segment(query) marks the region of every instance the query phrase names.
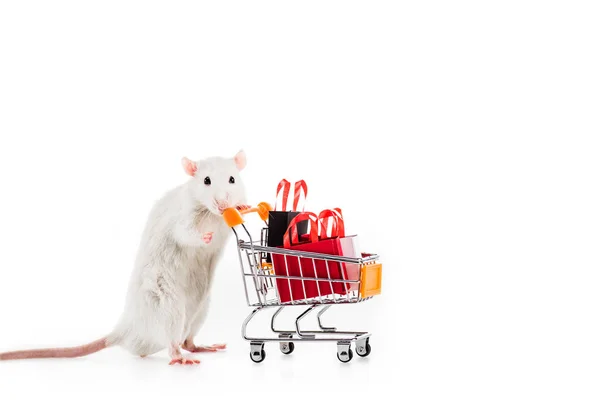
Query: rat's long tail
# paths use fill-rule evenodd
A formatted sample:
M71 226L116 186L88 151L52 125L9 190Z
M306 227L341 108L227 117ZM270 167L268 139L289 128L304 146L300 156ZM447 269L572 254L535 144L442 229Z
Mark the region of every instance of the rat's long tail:
M72 358L84 356L97 352L106 348L109 346L107 337L105 337L84 345L74 347L62 348L56 348L38 349L17 351L2 353L0 353L0 360L12 360L38 358Z

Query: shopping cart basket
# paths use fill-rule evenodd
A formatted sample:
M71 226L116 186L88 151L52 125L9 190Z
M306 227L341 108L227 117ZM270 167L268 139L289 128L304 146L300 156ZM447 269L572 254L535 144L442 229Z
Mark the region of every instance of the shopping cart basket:
M235 234L248 306L255 307L242 324L242 337L250 343L250 358L255 362L260 363L265 359L264 342L279 342L281 352L288 355L294 351L294 342L315 341L330 341L337 342L337 358L344 363L349 362L353 356L351 345L355 342L355 352L363 358L371 353L370 332L340 331L333 327L327 327L322 324L321 317L332 305L359 303L370 299L381 292L381 276L382 266L378 261L379 255L362 253L360 258L345 257L266 246L268 229L262 228L260 240L254 241L244 222L242 214L256 211L266 224L271 206L267 203L261 203L256 207L244 210L232 208L225 210L223 216L228 226L232 228ZM270 327L274 335L270 337L250 337L247 333L247 325L261 310L277 307L271 319ZM295 319L295 329L290 330L275 329L275 320L284 308L289 306L309 306ZM314 269L313 273L302 272L306 268L301 268L291 277L289 273L276 275L273 265L276 257L284 260L286 271L292 260L305 266L311 262ZM299 322L310 313L318 309L317 318L319 330L309 331L301 330ZM292 283L300 285L302 296L297 296L292 293ZM342 265L341 276L333 279L331 271L339 272ZM280 296L282 290L290 290L285 296ZM323 277L323 265L326 272ZM313 296L306 294L312 291ZM317 272L319 266L321 271Z

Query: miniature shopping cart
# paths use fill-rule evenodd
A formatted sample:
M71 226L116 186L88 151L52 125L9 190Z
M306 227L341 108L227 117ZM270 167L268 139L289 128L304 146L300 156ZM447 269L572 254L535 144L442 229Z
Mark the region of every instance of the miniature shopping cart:
M382 266L378 261L378 255L361 253L362 257L352 258L266 246L268 227L262 228L260 240L254 241L244 222L242 214L255 211L266 224L271 207L266 203L260 203L257 207L240 211L233 208L226 210L223 215L226 222L233 230L235 234L248 306L255 307L242 324L242 337L250 343L250 357L256 364L265 360L264 342L279 342L280 349L283 354L291 354L294 350L294 341L330 341L337 342L337 358L344 363L348 362L354 357L350 346L355 342L355 352L362 357L368 356L372 350L369 341L371 334L367 332L343 331L322 325L321 317L333 305L359 303L370 299L381 292L381 274ZM250 337L247 333L247 325L259 312L271 308L277 308L271 319L272 337ZM275 320L284 308L289 306L309 306L295 319L295 328L291 330L276 329ZM311 331L302 330L299 322L310 313L318 309L317 320L320 329ZM299 268L295 274L290 275L289 270L291 266L301 264L310 268Z

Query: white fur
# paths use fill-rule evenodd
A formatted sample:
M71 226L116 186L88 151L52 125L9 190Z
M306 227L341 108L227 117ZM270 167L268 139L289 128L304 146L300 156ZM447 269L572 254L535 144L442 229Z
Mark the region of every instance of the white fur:
M234 206L246 203L245 190L238 172L245 166L245 155L241 152L233 158L215 157L197 161L194 176L187 182L173 189L157 202L150 213L140 244L127 295L125 309L113 333L108 336L108 345L119 345L137 355L148 355L182 343L187 339L193 339L202 325L207 314L210 288L216 265L220 258L226 241L231 232L222 219L219 207ZM202 238L209 232L213 233L211 242L206 244ZM205 185L204 180L208 176L212 182L210 186ZM231 176L236 180L234 184L228 183Z

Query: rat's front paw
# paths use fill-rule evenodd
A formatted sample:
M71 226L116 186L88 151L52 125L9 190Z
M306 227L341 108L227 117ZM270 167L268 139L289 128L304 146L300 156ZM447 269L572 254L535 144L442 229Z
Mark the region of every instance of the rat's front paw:
M203 241L207 244L211 243L213 236L213 232L208 232L203 235Z
M251 208L251 206L249 205L244 204L240 204L236 206L236 209L242 211L240 210L245 210Z

